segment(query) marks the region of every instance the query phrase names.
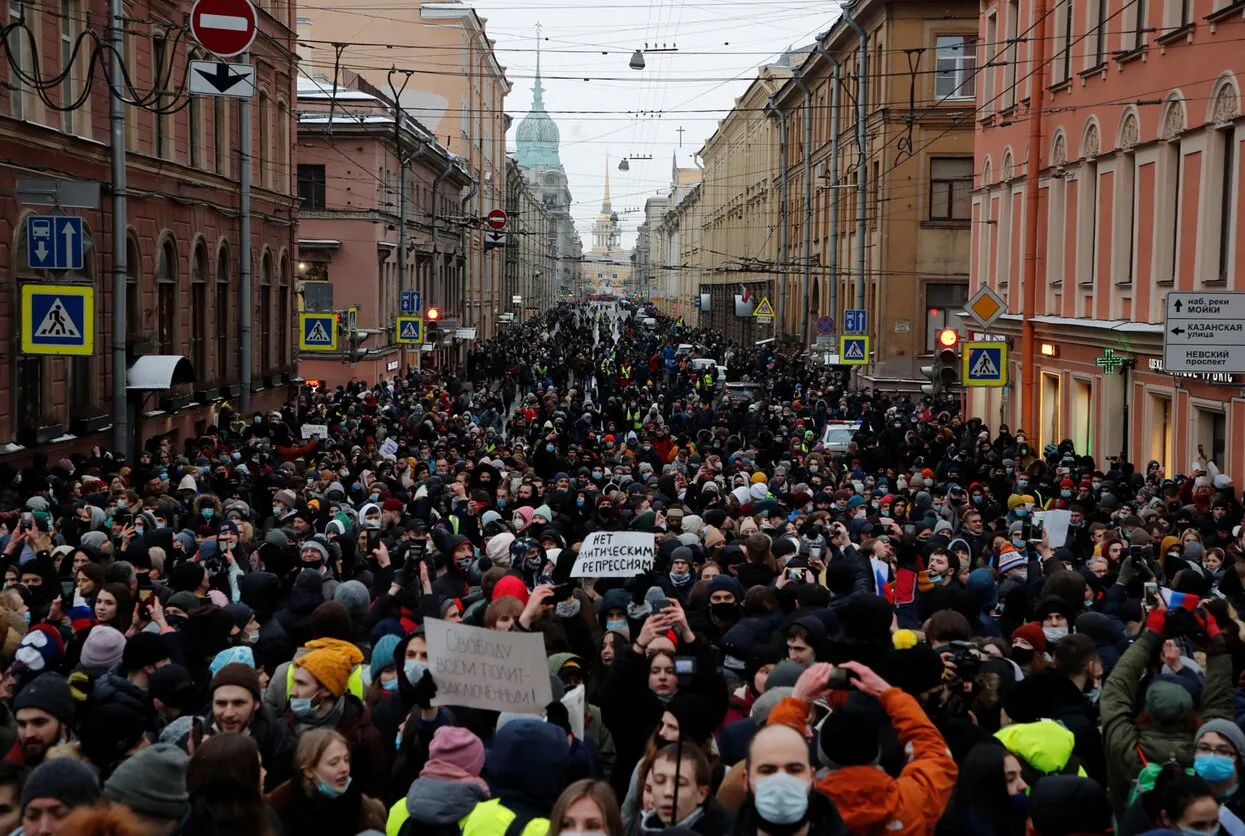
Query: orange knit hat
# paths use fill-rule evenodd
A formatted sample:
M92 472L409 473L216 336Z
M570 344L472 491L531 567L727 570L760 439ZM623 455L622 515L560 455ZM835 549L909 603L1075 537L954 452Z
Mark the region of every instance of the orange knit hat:
M345 694L352 669L364 660L363 654L351 644L333 639L318 639L306 645L313 648L309 653L295 660L296 665L305 669L337 698Z

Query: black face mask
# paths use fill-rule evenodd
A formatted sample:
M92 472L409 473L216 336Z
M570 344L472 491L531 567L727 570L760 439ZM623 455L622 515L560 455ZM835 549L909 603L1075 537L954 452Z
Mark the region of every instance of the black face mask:
M709 610L710 614L715 620L725 623L734 623L738 618L738 605L733 602L722 602L709 604Z
M1031 648L1025 648L1013 647L1011 651L1011 657L1013 661L1022 666L1031 664L1035 656L1035 650Z

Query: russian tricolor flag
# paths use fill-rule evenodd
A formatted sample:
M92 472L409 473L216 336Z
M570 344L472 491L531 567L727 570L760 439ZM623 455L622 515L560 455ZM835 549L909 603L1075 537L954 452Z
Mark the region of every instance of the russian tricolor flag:
M1167 609L1173 609L1180 608L1190 610L1194 610L1199 606L1200 600L1197 596L1164 588L1160 588L1159 593Z

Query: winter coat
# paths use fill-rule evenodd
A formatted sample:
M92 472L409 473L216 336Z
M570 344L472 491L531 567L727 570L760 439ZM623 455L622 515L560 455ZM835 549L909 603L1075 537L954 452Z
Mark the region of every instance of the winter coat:
M1151 723L1136 724L1136 707L1141 704L1143 678L1152 662L1157 659L1164 640L1160 634L1147 629L1123 655L1104 684L1099 706L1107 765L1109 793L1116 816L1124 814L1133 781L1144 765L1151 762L1161 763L1172 757L1184 768L1192 767L1194 727L1190 726L1170 728ZM1218 718L1233 719L1233 709L1230 656L1219 653L1208 656L1200 712L1201 721Z
M476 805L488 799L488 794L478 784L441 779L420 777L412 783L406 796L391 807L385 830L387 836L440 836L444 834L456 836L460 833L459 822L472 812Z
M317 834L321 836L353 836L367 830L382 830L385 823L385 811L382 803L363 794L356 781L352 781L344 795L336 798L329 798L313 790L309 791L305 779L298 777L282 784L266 797L266 801L280 819L286 834Z
M901 743L912 750L911 759L897 778L893 778L876 765L847 766L831 772L817 782L817 788L832 800L851 833L857 836L925 836L933 833L949 802L959 772L938 729L931 723L915 699L898 688L891 688L878 698L888 715ZM771 711L769 724L781 723L797 727L805 722L808 714L807 702L788 696Z

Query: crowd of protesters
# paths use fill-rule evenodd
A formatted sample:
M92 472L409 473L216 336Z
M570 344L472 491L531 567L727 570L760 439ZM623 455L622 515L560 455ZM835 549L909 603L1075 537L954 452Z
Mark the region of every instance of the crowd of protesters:
M634 305L565 304L474 347L464 368L302 392L280 412L240 416L226 408L202 438L147 440L135 461L106 451L0 470L0 751L0 832L40 836L356 836L625 836L649 833L767 836L908 835L1245 834L1245 619L1245 544L1240 490L1203 450L1180 473L1085 455L1068 441L1038 449L1024 430L990 426L929 401L847 386L849 377L779 345L739 346ZM553 700L539 716L441 704L424 634L430 618L541 636ZM654 568L630 578L574 578L577 549L595 531L653 534ZM830 421L857 425L847 450L822 445ZM582 688L587 707L574 723L565 695Z

